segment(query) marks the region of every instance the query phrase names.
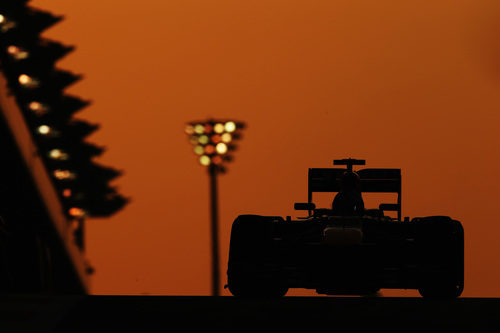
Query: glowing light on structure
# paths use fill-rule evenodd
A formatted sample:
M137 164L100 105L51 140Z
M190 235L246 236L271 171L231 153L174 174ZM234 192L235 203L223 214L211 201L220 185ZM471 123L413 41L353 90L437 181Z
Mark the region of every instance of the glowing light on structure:
M194 147L194 150L195 154L200 155L202 155L205 151L204 147L200 145L198 145Z
M66 198L68 198L72 196L72 190L68 188L64 189L62 192L62 196Z
M205 153L211 155L209 154L213 154L216 150L216 148L212 145L206 145L204 149L204 151Z
M223 160L221 156L220 156L217 155L212 157L212 163L215 165L221 165L223 162Z
M232 160L230 152L236 148L235 144L228 145L228 143L237 139L241 138L240 131L244 127L243 123L237 122L230 120L214 120L210 119L206 121L200 121L188 123L185 127L185 132L188 136L190 143L194 146L193 151L198 157L198 161L202 166L206 166L208 171L210 188L210 208L212 244L212 293L215 297L219 295L219 264L218 241L217 184L217 175L226 171L224 163Z
M218 154L223 154L227 153L228 149L227 145L224 143L218 143L216 146L216 150Z
M45 135L51 134L52 130L50 126L46 125L42 125L37 128L37 132L40 134Z
M231 142L232 138L231 134L229 133L225 133L223 134L222 134L221 138L222 142L227 143Z
M32 80L33 79L29 76L25 74L21 74L18 79L19 83L24 85L29 84Z
M196 124L194 127L194 132L198 134L203 134L205 130L205 128L203 124Z
M71 180L76 178L76 175L72 172L68 170L60 169L56 169L58 170L54 170L53 174L56 179L61 180Z
M199 156L199 163L204 166L217 165L220 171L224 170L223 165L225 161L231 161L230 152L235 146L232 142L240 138L240 130L244 127L244 123L236 122L231 120L227 121L219 121L210 120L189 123L185 127L185 132L188 136L191 143L194 147L193 150L195 154ZM224 158L216 157L224 154Z
M201 135L198 139L199 143L204 145L209 143L209 137L206 135Z
M49 157L56 160L67 160L69 157L69 155L63 151L59 149L53 149L49 151Z
M194 145L198 144L199 142L198 136L194 135L190 137L190 142Z
M186 125L185 129L185 133L189 135L192 135L194 132L194 127L192 125L188 124L189 125Z
M25 59L29 57L29 53L24 49L13 45L9 45L7 49L7 53L13 58L16 60L20 60Z
M37 101L33 101L28 104L28 106L29 110L38 116L41 116L46 114L49 110L48 106Z
M223 133L225 129L224 124L220 123L216 123L214 126L214 132L219 134Z
M1 14L0 15L0 32L4 33L13 28L17 25L16 24L15 22L10 20L5 16Z
M39 84L38 80L26 74L20 74L18 78L18 82L24 87L30 88L34 88L38 86Z
M222 138L221 140L221 135L217 134L211 136L211 141L216 144L220 142L221 142Z
M210 165L211 160L209 156L205 155L202 155L199 159L200 164L204 166L206 166Z
M77 207L73 207L68 210L68 214L73 217L77 218L81 218L85 216L86 215L84 210L80 208Z
M233 121L229 121L225 123L224 128L225 126L225 131L230 133L235 131L236 129L236 125Z

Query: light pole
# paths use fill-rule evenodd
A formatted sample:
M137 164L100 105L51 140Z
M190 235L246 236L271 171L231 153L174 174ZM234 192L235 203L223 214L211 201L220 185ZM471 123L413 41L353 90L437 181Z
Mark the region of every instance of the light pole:
M212 270L212 296L219 296L219 271L218 218L218 193L217 178L218 174L225 173L226 169L225 164L232 161L232 153L236 148L235 141L241 139L241 130L245 127L244 123L231 120L218 120L211 119L203 121L197 121L186 123L185 131L188 136L194 152L198 157L198 161L202 166L206 166L209 177L210 201L211 250L212 254L211 262Z

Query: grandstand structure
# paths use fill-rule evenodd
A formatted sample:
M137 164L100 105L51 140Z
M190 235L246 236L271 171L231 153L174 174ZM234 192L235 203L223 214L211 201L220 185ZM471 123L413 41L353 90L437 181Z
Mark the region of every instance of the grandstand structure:
M78 118L74 115L87 106L90 102L64 92L66 88L81 79L81 75L57 67L56 63L75 48L43 37L42 33L48 28L61 21L62 17L54 15L47 11L31 7L26 0L1 0L0 5L0 209L0 291L20 293L54 292L59 293L89 293L90 275L93 270L85 257L85 220L90 217L108 217L123 208L127 201L110 183L122 173L114 168L99 164L95 159L104 152L104 148L89 142L88 136L98 129L97 125Z

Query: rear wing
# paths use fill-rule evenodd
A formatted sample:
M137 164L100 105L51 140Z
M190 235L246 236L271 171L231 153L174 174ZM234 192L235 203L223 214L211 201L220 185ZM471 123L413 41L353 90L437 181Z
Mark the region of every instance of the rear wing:
M370 193L398 193L397 204L381 204L379 208L385 210L397 211L398 216L398 220L401 220L401 169L371 169L369 168L356 171L360 178L361 182L361 192ZM347 171L345 168L310 168L308 174L308 203L312 203L312 194L315 192L340 192L340 178L343 173Z

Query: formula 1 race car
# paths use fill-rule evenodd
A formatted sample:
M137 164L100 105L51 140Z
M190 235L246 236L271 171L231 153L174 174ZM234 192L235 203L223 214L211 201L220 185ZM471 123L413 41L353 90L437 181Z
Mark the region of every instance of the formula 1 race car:
M307 211L309 216L297 220L277 216L239 215L232 224L226 286L234 296L258 296L267 297L284 296L290 288L300 288L315 289L317 293L331 295L364 295L375 294L381 289L417 289L423 297L454 298L462 294L464 283L464 232L461 223L446 216L432 216L401 219L401 169L377 169L369 168L353 171L353 165L365 165L365 160L343 159L334 161L334 165L344 165L346 168L311 168L308 174L308 203L295 203L295 209ZM397 193L397 203L381 203L378 209L365 209L357 199L361 198L361 193ZM316 208L311 196L316 192L336 192L340 198L343 194L345 201L335 198L331 209ZM349 190L344 182L349 176L354 176ZM357 188L359 196L351 195ZM398 217L388 216L390 211Z

